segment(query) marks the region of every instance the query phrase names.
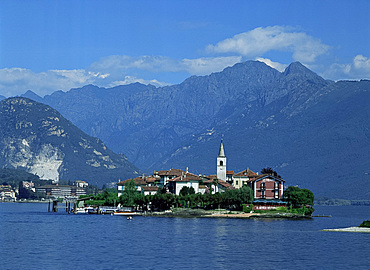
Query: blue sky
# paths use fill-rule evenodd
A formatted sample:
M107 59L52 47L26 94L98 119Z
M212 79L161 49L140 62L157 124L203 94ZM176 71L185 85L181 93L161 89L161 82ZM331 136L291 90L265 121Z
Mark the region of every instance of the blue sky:
M191 75L205 75L219 71L238 62L249 60L260 60L281 71L293 61L299 61L326 79L370 79L370 1L283 1L279 0L231 1L190 1L122 1L77 1L45 1L41 0L27 1L0 1L0 95L9 96L22 94L29 89L42 96L58 90L66 91L72 88L90 84L108 87L135 82L148 83L158 86L180 83Z

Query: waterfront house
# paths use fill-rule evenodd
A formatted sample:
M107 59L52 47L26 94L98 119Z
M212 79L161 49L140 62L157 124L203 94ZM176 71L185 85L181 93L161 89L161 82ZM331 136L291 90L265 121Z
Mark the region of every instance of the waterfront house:
M249 182L254 180L258 175L258 174L252 171L248 168L246 169L233 175L232 174L231 180L232 178L232 185L236 188L240 188L247 184Z
M281 198L283 194L283 190L285 181L279 177L268 174L262 174L264 175L260 175L255 178L250 180L248 184L253 190L254 192L254 198L257 199L279 199Z
M200 192L199 191L199 185L202 180L203 182L203 178L194 174L187 172L185 172L181 175L176 177L169 180L168 181L168 188L170 192L174 194L179 195L182 188L186 186L186 187L192 187L196 193Z
M286 203L281 200L284 189L284 185L285 181L279 177L273 175L267 174L262 174L252 178L247 181L246 185L250 187L253 191L254 198L253 205L253 210L264 210L275 209L281 206L286 206Z
M129 181L134 181L136 188L137 191L141 192L142 188L142 187L147 186L146 178L143 174L143 176L140 176L133 179L129 179L122 181L118 182L117 184L118 196L121 196L123 193L124 187L125 189L125 184Z
M145 195L145 196L148 195L155 195L157 192L159 188L156 186L143 186L141 189L141 193Z
M172 169L168 170L163 170L155 173L155 176L158 175L160 179L159 185L162 187L167 185L169 180L170 180L179 176L184 175L185 171L184 171L180 169Z

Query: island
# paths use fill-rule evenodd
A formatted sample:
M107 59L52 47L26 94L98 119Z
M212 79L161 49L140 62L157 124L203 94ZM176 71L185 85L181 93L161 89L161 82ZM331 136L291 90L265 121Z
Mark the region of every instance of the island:
M359 226L355 227L342 228L334 229L325 229L321 231L339 232L355 232L366 233L370 233L370 220L365 220L367 221L363 221Z

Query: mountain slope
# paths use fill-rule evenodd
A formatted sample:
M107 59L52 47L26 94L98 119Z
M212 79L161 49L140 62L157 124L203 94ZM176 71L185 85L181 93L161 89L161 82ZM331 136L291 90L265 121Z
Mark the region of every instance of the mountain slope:
M107 148L99 139L88 136L67 120L55 110L50 107L26 98L10 98L0 102L0 167L7 168L23 168L30 172L37 174L41 179L64 180L75 180L80 179L89 181L89 183L101 185L108 182L114 182L121 178L126 178L137 174L138 169L126 160L125 156L116 154Z
M322 91L327 93L313 99L304 104L292 114L285 114L284 111L271 113L269 108L264 107L265 111L259 111L258 121L252 121L246 117L233 115L223 122L184 142L184 147L179 148L163 163L164 167L172 166L176 167L185 164L202 172L212 168L215 172L216 164L216 159L220 138L223 137L227 159L228 169L239 171L248 167L257 171L266 166L272 167L284 177L289 185L298 185L311 189L318 196L329 196L338 198L367 199L370 195L370 155L369 151L370 141L370 81L360 82L340 82L332 84Z
M180 84L168 87L158 88L136 84L106 89L90 85L77 89L73 89L65 93L58 91L49 96L45 96L41 101L62 112L64 116L87 133L100 138L111 148L118 152L124 152L130 161L142 168L151 168L160 160L167 158L177 147L181 146L184 136L193 135L205 127L210 127L234 113L238 113L240 107L247 103L253 103L267 105L284 96L297 94L297 102L301 95L308 95L329 83L321 78L298 63L293 63L286 75L260 62L248 61L207 76L189 78ZM304 93L293 92L305 86ZM299 68L304 71L298 73Z
M272 167L285 177L288 184L298 184L312 189L316 194L340 198L368 198L369 188L358 190L344 182L366 183L370 157L367 150L370 144L368 133L369 82L333 82L324 79L297 62L290 64L284 72L280 72L260 62L248 61L207 76L191 77L180 84L161 88L136 84L106 89L89 85L79 89L73 89L65 93L59 91L41 100L63 112L66 117L89 134L100 138L116 151L126 153L129 160L147 172L174 167L184 168L188 166L192 172L207 173L215 173L215 158L217 154L220 139L224 137L225 147L229 169L239 171L248 167L255 171L267 166Z

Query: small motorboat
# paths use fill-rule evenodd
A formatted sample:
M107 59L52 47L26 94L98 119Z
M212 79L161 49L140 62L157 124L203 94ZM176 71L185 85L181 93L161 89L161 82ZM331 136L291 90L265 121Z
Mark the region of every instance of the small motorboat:
M114 215L129 216L136 215L138 214L136 212L128 211L116 210L118 211L113 212L113 216Z

